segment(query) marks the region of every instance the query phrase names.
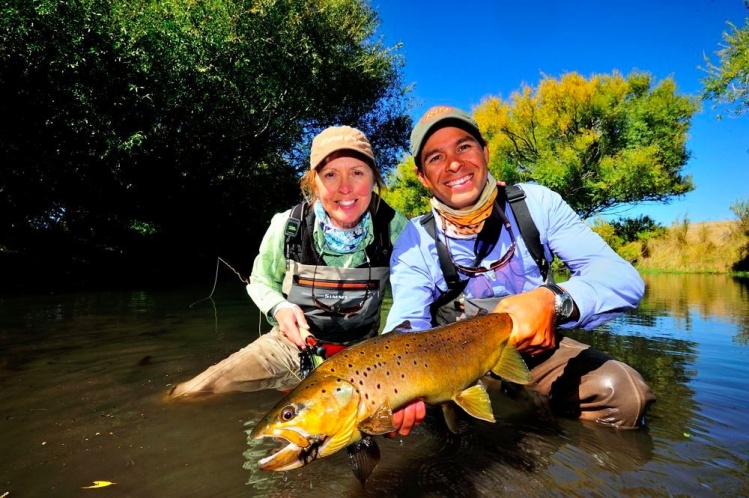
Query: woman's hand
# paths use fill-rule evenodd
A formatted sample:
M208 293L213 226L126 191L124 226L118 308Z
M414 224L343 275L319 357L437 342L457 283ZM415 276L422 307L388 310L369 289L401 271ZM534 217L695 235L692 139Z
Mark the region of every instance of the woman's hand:
M393 423L396 427L396 430L387 434L386 437L393 438L397 435L406 436L410 433L411 429L421 423L425 417L426 413L426 406L423 400L416 400L393 412Z
M510 342L515 345L519 352L534 355L552 349L555 345L555 322L554 293L546 288L540 287L531 291L503 298L492 312L509 314L513 322L513 327L510 338Z
M287 302L283 302L277 305L273 316L278 323L278 328L285 337L300 349L302 349L306 346L305 339L309 334L309 327L304 314L300 307L292 303Z

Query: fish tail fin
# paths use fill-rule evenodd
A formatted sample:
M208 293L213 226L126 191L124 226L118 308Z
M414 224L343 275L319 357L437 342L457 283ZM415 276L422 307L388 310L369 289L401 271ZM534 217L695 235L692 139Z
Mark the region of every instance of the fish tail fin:
M452 400L470 415L476 418L490 422L495 422L492 409L490 398L480 381L474 385L460 393Z
M496 375L511 382L519 384L529 384L531 380L530 372L520 354L514 346L508 343L501 350L500 357L497 363L491 370Z

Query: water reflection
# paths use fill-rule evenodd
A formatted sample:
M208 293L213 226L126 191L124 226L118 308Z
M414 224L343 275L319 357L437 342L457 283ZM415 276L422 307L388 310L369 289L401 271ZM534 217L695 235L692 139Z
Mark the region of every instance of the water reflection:
M749 279L740 279L723 275L672 275L643 275L646 285L646 295L639 309L638 314L649 314L653 316L666 316L674 318L674 325L678 330L690 331L694 328L693 319L726 321L737 325L736 342L743 345L749 342Z
M640 370L659 396L649 415L647 430L618 432L572 420L555 419L540 401L522 392L507 393L492 385L491 396L497 424L488 424L463 415L459 436L445 430L440 411L430 411L428 419L411 437L390 440L378 437L383 459L364 489L352 474L345 451L284 474L258 471L255 463L275 446L272 442L247 441L247 432L283 395L270 389L208 398L192 403L164 403L171 385L189 378L253 340L264 324L239 284L218 290L213 301L200 301L206 289L184 289L177 292L88 293L39 296L0 296L0 479L0 496L72 496L94 480L110 480L118 485L97 492L117 496L159 497L250 496L631 496L749 496L749 437L743 427L749 404L744 380L749 376L749 284L716 275L645 275L647 294L640 308L593 332L577 331L575 337L615 356Z

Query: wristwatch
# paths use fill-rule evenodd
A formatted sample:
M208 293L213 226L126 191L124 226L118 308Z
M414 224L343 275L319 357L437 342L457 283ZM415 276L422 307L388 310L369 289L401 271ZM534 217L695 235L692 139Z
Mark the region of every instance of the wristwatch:
M557 322L560 323L565 321L570 318L574 310L574 302L571 296L562 288L555 284L544 284L540 287L545 287L551 290L555 295L555 313L557 318Z

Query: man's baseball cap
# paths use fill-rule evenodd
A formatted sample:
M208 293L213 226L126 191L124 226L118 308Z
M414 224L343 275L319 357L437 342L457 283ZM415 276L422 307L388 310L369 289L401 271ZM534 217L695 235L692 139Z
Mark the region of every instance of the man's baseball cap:
M477 124L473 117L463 110L449 106L434 106L427 111L421 118L411 132L410 141L410 151L415 160L416 165L420 167L420 154L426 141L434 131L445 126L456 126L466 131L472 135L482 144L484 143L481 133Z
M312 170L316 169L324 159L332 153L341 150L351 150L359 153L371 160L372 166L376 163L370 142L362 132L354 128L347 126L340 126L326 128L313 139L310 157L310 166Z

